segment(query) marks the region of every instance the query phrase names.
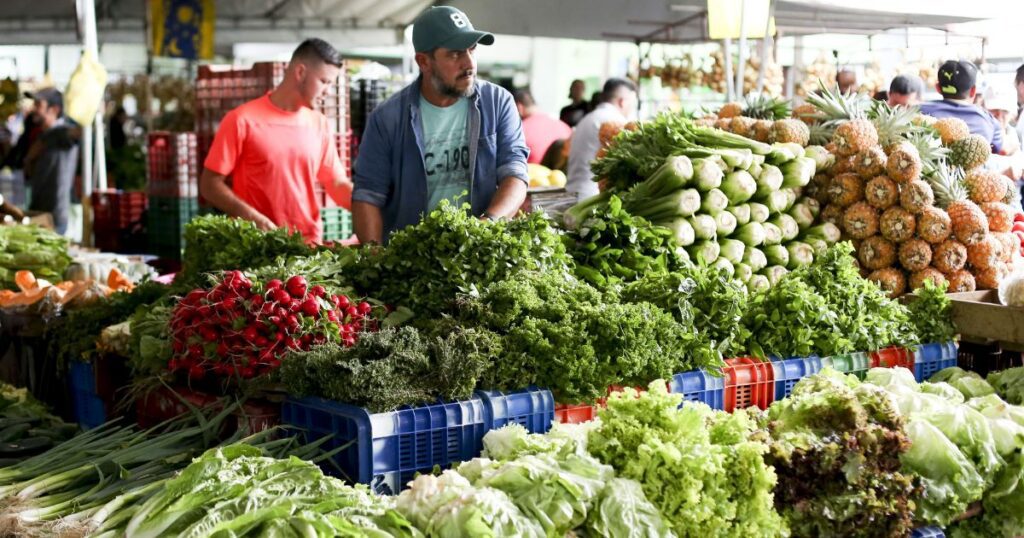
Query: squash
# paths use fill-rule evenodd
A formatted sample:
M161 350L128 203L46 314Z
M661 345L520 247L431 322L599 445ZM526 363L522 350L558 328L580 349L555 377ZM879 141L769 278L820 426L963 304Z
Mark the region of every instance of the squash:
M27 270L18 270L15 275L15 282L22 291L25 291L39 287L39 284L36 278L32 272Z

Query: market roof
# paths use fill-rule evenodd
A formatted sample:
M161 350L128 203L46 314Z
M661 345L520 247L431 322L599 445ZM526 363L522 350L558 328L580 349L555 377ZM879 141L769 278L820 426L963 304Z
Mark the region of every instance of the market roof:
M693 42L706 40L705 0L635 0L625 5L621 0L457 0L434 2L427 0L216 0L217 20L217 41L220 46L243 42L296 42L312 34L351 46L388 45L401 42L403 30L423 8L437 3L452 4L464 10L478 28L503 34L600 40ZM785 35L828 33L871 33L893 28L912 26L939 27L994 16L989 8L998 1L982 0L960 3L923 0L780 0L775 8L776 26ZM54 44L79 42L73 1L6 0L0 3L0 44ZM135 0L96 0L97 22L100 42L143 42L147 2Z

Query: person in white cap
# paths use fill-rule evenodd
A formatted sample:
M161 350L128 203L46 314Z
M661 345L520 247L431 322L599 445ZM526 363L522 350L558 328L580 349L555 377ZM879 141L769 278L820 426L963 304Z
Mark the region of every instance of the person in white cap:
M1024 172L1024 152L1020 152L1021 142L1016 129L1010 124L1017 114L1016 97L1010 89L995 85L990 85L984 92L984 107L993 117L1002 131L1003 145L1003 155L992 154L987 166L1000 172L1019 183Z

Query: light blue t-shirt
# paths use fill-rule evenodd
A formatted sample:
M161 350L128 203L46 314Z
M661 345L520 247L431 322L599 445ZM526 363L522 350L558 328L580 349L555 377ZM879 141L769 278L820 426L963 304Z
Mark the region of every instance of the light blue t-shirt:
M468 123L469 99L461 98L453 105L446 107L437 107L421 96L420 101L421 118L424 138L424 159L427 182L428 203L426 211L433 211L445 198L454 202L461 202L468 199L471 177L468 138Z

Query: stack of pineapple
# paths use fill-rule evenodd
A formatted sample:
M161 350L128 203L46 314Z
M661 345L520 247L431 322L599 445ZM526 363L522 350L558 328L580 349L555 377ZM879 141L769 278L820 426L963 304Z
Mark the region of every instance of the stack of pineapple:
M806 147L810 139L810 131L808 125L797 119L790 118L791 112L789 104L785 100L763 96L749 97L743 102L730 102L722 106L713 121L705 122L720 129L765 143L796 143Z
M854 242L863 273L894 297L922 286L926 280L948 284L950 293L996 288L1021 252L1011 232L1015 212L1011 208L1016 191L1012 182L1000 174L982 168L990 153L986 140L969 134L966 124L957 118L936 120L918 115L916 111L860 101L854 96L841 96L825 91L808 99L815 108L795 112L812 124L812 136L827 136L836 160L827 173L816 175L807 192L823 204L821 219L835 224Z

